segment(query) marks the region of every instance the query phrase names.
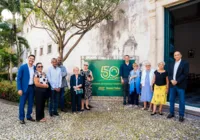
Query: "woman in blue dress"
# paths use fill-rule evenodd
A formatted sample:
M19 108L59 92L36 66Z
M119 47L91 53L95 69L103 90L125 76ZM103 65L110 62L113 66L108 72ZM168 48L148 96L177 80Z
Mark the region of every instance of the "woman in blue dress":
M151 68L151 64L148 62L146 62L145 65L145 69L142 73L141 83L142 87L141 96L141 100L144 104L144 107L141 109L146 110L147 110L147 103L150 103L149 111L152 111L152 106L151 102L153 93L152 90L152 86L153 82L152 84L154 74L154 70L152 69Z
M133 69L130 73L129 77L130 91L130 97L131 101L130 102L131 106L130 104L131 107L135 105L138 107L139 103L139 95L141 92L140 86L141 78L141 72L138 68L138 64L136 63L133 64Z

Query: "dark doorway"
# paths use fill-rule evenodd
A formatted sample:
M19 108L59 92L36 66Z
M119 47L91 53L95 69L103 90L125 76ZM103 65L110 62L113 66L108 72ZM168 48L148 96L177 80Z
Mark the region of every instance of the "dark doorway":
M188 87L186 93L186 105L192 105L190 106L200 107L200 0L194 0L177 6L166 9L165 10L165 59L166 63L168 63L175 60L173 58L173 53L175 50L179 50L183 55L183 59L187 60L189 62L190 66L190 73L188 77Z

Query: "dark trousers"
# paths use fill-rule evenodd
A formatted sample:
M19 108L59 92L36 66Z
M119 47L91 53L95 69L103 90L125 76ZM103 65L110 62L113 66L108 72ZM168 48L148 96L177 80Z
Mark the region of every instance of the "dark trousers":
M139 105L139 94L137 94L136 89L134 89L134 93L133 91L130 95L130 104L135 105Z
M61 88L60 95L60 109L64 109L65 105L65 101L64 103L65 99L64 96L65 92L65 88L63 88L65 87Z
M179 116L180 116L184 117L185 107L185 90L177 87L178 86L173 86L175 87L171 87L169 93L170 109L170 113L174 115L174 108L176 96L176 93L178 93L179 99Z
M123 78L124 82L123 87L123 103L126 104L127 102L126 96L127 97L128 95L128 103L130 103L130 98L129 89L129 85L128 81L129 83L128 78Z
M20 96L19 111L19 118L20 120L24 120L25 116L25 112L24 109L27 99L28 101L28 105L26 118L29 119L31 118L32 110L34 99L34 86L32 85L30 86L28 86L28 88L26 92L21 95L23 96Z
M59 96L60 93L54 90L52 90L51 93L49 104L49 113L51 114L58 113L57 110L58 106L58 102Z
M36 120L39 121L44 118L45 115L44 114L45 103L46 97L46 91L48 91L44 88L35 87L35 94L36 108Z
M71 98L72 108L72 112L80 111L81 109L81 100L82 94L75 94L77 93L73 91L71 94Z

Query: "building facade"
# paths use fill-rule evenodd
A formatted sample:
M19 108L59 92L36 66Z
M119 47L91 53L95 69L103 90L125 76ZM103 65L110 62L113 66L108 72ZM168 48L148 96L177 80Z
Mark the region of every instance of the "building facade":
M147 60L151 62L153 67L156 68L158 62L164 60L165 58L165 9L177 5L188 2L190 0L126 0L121 2L118 9L114 14L114 17L112 21L104 21L96 26L84 36L78 45L70 55L64 63L70 73L74 66L81 66L81 56L100 56L104 57L117 56L122 56L127 54L133 56L138 56L138 62L141 63ZM28 20L27 20L23 28L23 36L28 40L31 47L29 53L36 54L36 62L43 62L46 71L51 62L51 58L58 57L57 46L51 39L45 30L37 29L31 27ZM28 54L28 52L24 54L24 63ZM64 54L71 48L66 47ZM125 12L118 12L120 8ZM38 20L36 24L40 24ZM74 39L70 42L73 43Z

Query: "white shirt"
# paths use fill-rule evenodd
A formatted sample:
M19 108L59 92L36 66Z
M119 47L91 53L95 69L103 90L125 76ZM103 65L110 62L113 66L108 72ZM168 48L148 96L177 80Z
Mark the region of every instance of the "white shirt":
M181 59L179 61L175 62L173 74L173 80L176 80L176 76L179 65L180 65Z
M34 66L30 67L28 65L30 77L29 81L29 85L33 85L34 81L33 83L34 71Z
M47 77L52 89L57 88L61 88L62 81L62 77L61 70L59 67L54 68L56 67L51 66L48 70Z
M141 82L142 86L145 86L146 72L146 70L144 70L142 71ZM151 69L149 74L150 84L151 85L153 85L152 81L153 81L154 74L155 70L153 69Z

